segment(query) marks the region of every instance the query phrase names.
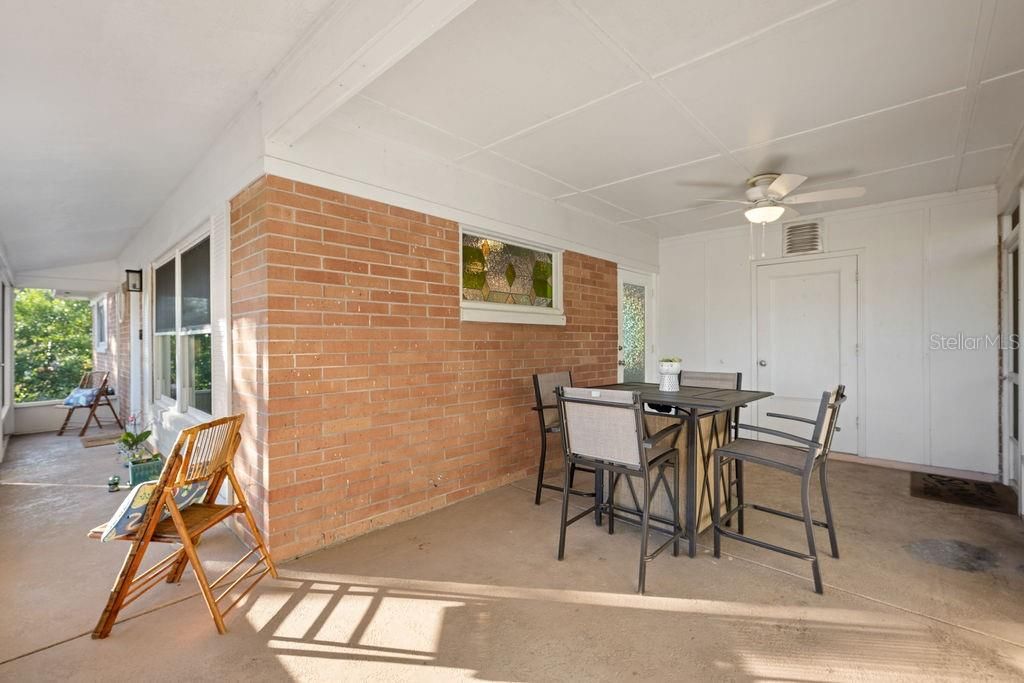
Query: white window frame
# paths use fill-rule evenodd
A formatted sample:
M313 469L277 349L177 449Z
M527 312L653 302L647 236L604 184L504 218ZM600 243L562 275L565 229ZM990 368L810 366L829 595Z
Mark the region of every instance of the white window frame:
M550 246L495 233L472 226L459 226L459 291L461 320L467 322L487 322L550 325L565 325L563 281L563 251ZM543 308L514 304L506 304L464 300L463 295L462 276L463 272L462 253L463 234L493 239L507 244L550 253L552 257L552 308Z
M189 392L189 387L185 379L185 345L182 338L196 334L210 334L212 339L212 323L199 328L184 330L181 324L181 255L206 239L213 239L208 223L202 228L191 235L177 246L149 264L149 289L148 306L151 368L149 373L150 389L154 404L159 411L172 410L180 414L192 416L200 420L211 419L212 415L188 404L186 398ZM175 361L177 397L173 399L165 394L157 394L155 374L156 364L155 338L162 335L156 334L156 270L172 261L174 262L175 284ZM213 255L211 249L211 300L215 285L212 280L213 268ZM211 383L216 381L216 377L211 377Z
M92 301L93 327L93 340L95 351L101 353L106 353L108 346L108 329L109 322L107 317L109 313L106 302L106 295L105 293ZM103 324L99 325L99 311L103 310Z

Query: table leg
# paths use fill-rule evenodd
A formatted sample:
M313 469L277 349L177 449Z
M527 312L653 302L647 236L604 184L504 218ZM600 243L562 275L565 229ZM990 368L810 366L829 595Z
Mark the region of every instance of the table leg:
M686 480L687 484L686 499L686 537L688 541L688 554L692 559L696 554L697 518L697 486L696 477L698 450L697 430L699 417L697 409L691 409L687 419L687 450L686 465L687 471Z
M604 484L605 474L603 468L595 467L594 477L595 503L595 526L602 526L603 522L602 506L605 497L604 488Z

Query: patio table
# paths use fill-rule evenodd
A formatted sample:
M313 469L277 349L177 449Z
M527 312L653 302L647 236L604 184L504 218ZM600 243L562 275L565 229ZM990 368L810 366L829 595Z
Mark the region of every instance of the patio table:
M686 425L685 433L686 445L684 454L686 462L685 529L689 556L694 557L696 553L697 519L697 459L700 448L698 441L698 423L700 419L712 415L731 412L735 408L744 406L754 401L773 396L771 392L689 386L681 386L678 392L664 392L659 390L659 385L644 383L619 383L594 388L639 392L642 401L646 404L656 404L672 406L678 409ZM597 500L604 503L604 474L595 477L595 489ZM595 513L595 524L602 525L600 506Z

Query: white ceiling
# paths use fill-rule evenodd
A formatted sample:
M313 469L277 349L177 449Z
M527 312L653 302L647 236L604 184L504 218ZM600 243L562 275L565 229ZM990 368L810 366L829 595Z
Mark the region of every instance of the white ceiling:
M0 10L0 90L3 94L0 118L0 233L14 271L115 258L135 232L166 198L330 1L324 0L91 0L82 3L51 0L2 0Z
M775 0L643 0L479 0L333 114L332 122L396 141L612 221L632 224L664 236L738 224L741 215L720 216L729 206L698 203L697 198L740 198L745 178L762 171L792 172L811 176L802 189L857 184L869 188L864 198L807 207L805 213L854 206L996 183L1024 121L1024 3L1019 0Z

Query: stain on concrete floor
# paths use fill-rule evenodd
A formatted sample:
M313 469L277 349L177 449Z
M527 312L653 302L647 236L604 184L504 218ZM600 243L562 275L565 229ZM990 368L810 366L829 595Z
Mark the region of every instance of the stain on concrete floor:
M926 539L905 545L904 548L917 558L923 561L953 569L970 572L987 571L994 568L998 565L998 558L990 549L953 539Z

